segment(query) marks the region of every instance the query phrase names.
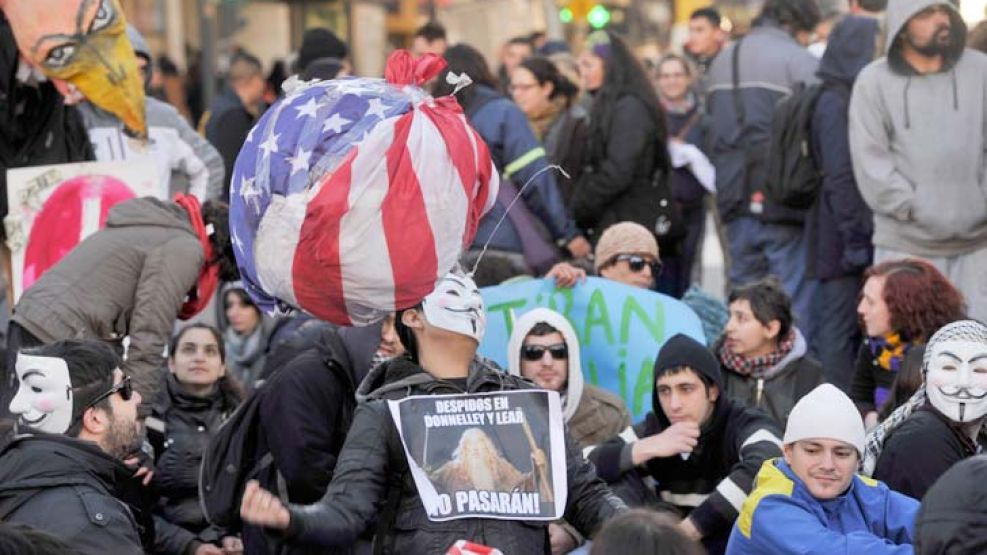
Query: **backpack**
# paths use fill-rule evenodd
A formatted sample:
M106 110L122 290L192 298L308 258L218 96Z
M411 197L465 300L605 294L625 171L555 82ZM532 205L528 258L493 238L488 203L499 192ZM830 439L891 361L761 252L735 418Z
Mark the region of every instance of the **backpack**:
M821 185L823 175L814 158L811 136L811 123L816 103L823 88L821 84L806 86L800 84L792 94L778 103L772 117L768 150L767 172L764 184L765 196L776 204L793 209L807 209L814 203Z
M265 487L271 487L269 477L274 476L279 496L287 502L287 489L283 478L274 465L274 458L262 437L260 406L263 396L270 387L271 381L280 372L276 372L251 394L220 427L208 446L203 453L199 477L199 496L202 512L207 521L214 525L225 528L238 528L240 524L240 507L246 483L252 479L259 479ZM327 370L336 376L343 389L344 406L337 407L342 413L339 427L334 431L335 441L344 438L349 428L355 403L355 389L346 369L336 361L329 346L318 345L312 348L320 349ZM299 355L308 350L300 350Z

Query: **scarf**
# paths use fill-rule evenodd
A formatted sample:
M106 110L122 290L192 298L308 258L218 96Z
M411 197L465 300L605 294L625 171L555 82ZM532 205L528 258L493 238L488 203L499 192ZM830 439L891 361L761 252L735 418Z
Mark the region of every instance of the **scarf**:
M187 295L178 315L180 320L187 320L200 312L207 305L214 295L218 282L219 265L214 261L213 249L203 220L199 201L195 196L180 194L176 195L175 202L188 212L190 222L200 241L205 255L205 263L201 269L195 286Z
M662 97L659 97L663 108L665 109L666 113L680 115L688 114L696 108L697 100L695 93L691 89L681 101L675 102L669 100Z
M901 369L905 358L912 345L911 343L902 340L901 335L895 332L892 332L879 337L869 337L865 340L872 355L879 365L883 370L896 373Z
M224 336L227 358L227 367L243 385L250 389L254 389L254 383L258 377L254 373L253 366L265 352L265 346L262 340L265 334L263 322L258 322L256 328L248 335L242 335L238 333L231 327L227 328Z
M560 96L555 99L551 100L547 108L540 114L529 118L529 124L539 141L543 143L552 125L556 121L558 114L565 108L565 98Z
M728 369L742 376L750 376L757 379L761 378L794 349L796 334L793 328L779 344L777 349L768 354L754 357L747 357L731 353L724 342L719 346L718 353L721 363Z

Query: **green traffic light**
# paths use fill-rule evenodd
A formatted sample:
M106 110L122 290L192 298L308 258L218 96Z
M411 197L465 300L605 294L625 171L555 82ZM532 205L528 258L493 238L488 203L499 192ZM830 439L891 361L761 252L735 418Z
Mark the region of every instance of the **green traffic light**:
M565 7L560 10L559 14L559 18L562 23L570 23L575 18L572 11L569 7Z
M611 15L608 9L602 5L598 4L593 6L587 14L586 19L590 26L595 29L599 29L607 25L611 19Z

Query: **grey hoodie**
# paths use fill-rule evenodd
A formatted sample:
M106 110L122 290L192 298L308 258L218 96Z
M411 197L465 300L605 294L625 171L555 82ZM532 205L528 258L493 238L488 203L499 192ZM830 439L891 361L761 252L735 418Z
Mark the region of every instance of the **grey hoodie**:
M964 48L966 27L951 4L929 0L890 0L888 7L886 56L868 65L861 73L854 87L849 110L850 142L855 176L862 195L875 214L874 245L919 256L936 257L963 254L987 245L987 155L987 55ZM909 20L924 9L936 5L946 6L951 13L954 46L946 56L943 72L919 75L902 59L900 36Z

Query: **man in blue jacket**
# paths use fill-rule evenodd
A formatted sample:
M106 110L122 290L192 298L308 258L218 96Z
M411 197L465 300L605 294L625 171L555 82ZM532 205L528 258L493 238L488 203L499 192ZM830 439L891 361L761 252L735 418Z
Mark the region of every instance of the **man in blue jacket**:
M754 490L747 499L731 534L727 550L728 555L761 554L889 554L904 555L913 553L914 521L919 508L919 501L892 491L882 483L856 474L865 440L863 423L851 400L832 384L823 384L805 396L793 409L789 417L784 438L784 458L766 461L757 476Z

